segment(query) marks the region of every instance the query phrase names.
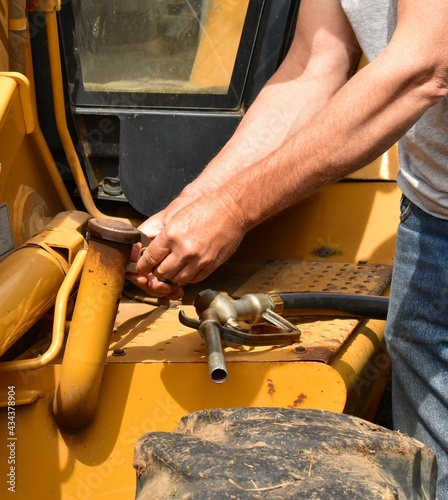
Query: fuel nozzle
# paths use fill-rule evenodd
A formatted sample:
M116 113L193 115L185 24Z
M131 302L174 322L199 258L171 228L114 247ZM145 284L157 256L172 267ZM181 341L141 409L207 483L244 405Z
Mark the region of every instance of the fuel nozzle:
M216 383L223 383L227 378L227 371L222 344L222 340L238 344L253 345L271 345L292 343L298 340L300 336L300 332L294 325L278 314L282 307L282 301L278 300L275 294L265 294L257 293L245 295L239 299L233 299L227 295L208 289L199 293L194 304L199 320L194 320L185 316L182 311L179 316L181 323L197 329L204 340L207 354L210 377ZM245 332L241 326L241 322L256 323L263 320L267 321L278 331L274 333L256 334Z

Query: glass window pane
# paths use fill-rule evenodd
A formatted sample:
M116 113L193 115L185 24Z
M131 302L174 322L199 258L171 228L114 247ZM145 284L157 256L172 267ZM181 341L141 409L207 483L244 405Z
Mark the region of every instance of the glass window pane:
M74 0L73 4L81 70L85 90L93 92L121 92L195 94L226 94L229 88L248 7L249 0Z

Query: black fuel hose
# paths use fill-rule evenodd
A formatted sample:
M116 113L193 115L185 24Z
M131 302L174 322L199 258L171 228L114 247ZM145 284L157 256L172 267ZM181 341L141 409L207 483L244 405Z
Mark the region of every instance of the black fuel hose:
M389 302L389 297L379 296L373 296L353 294L347 294L295 292L289 292L287 293L277 293L283 303L285 316L293 316L295 311L297 315L303 315L305 309L314 310L319 310L326 314L341 313L345 316L349 315L357 317L386 320Z

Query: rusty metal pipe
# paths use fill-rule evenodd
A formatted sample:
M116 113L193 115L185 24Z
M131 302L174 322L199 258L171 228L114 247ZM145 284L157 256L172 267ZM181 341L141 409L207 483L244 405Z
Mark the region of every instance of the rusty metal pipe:
M89 221L88 230L90 237L89 245L83 270L62 365L59 384L57 388L53 406L55 418L59 425L71 429L77 429L86 425L92 418L95 410L107 353L125 278L125 269L130 257L132 245L140 240L140 232L128 224L120 221L104 219L93 219Z

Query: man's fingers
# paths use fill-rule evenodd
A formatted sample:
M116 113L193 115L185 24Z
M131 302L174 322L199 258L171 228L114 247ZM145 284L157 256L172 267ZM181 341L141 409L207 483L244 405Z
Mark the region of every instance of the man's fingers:
M132 262L137 262L140 257L140 249L142 248L142 244L141 243L137 243L133 245L131 253L130 260Z
M163 282L159 280L153 275L146 276L147 280L146 291L150 294L156 296L164 297L165 296L171 299L179 299L183 297L183 290L176 284L171 285Z
M171 253L159 264L153 268L153 274L160 280L175 283L181 286L191 282L191 278L197 273L198 259L194 258L187 260L177 257L175 253Z
M144 290L146 289L148 282L147 277L133 272L127 272L126 275L126 279L127 279L132 283L140 288Z
M159 280L152 275L144 276L133 273L127 273L126 278L131 282L143 290L149 295L155 297L166 297L172 300L177 300L182 298L184 294L183 289L176 284L170 285Z
M159 259L155 259L152 254L148 247L141 255L137 262L136 268L138 273L144 275L150 274L155 266L165 257L164 255Z

